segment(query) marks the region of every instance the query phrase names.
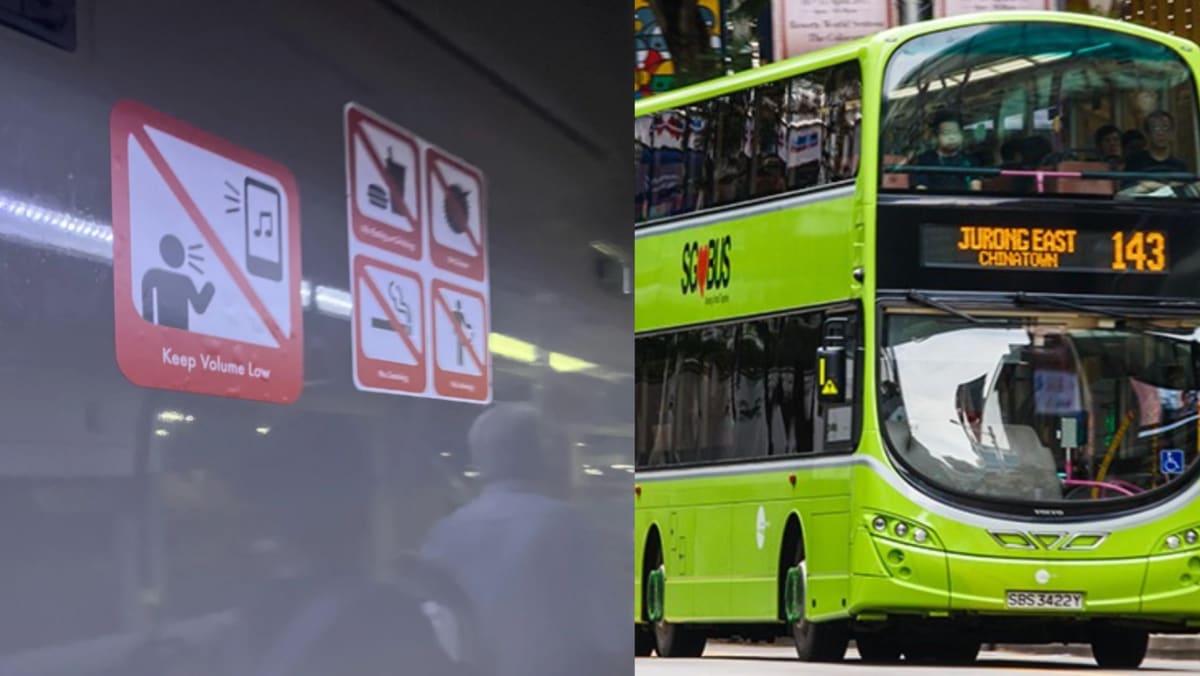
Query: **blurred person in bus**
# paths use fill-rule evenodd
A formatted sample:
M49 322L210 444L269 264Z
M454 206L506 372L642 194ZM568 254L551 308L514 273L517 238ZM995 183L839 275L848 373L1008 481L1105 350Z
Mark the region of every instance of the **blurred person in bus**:
M1175 156L1172 151L1175 138L1175 127L1173 117L1167 111L1159 110L1147 116L1143 123L1147 140L1145 149L1127 156L1125 170L1129 172L1191 174L1191 170L1185 161ZM1185 196L1193 198L1197 196L1198 189L1194 177L1190 181L1174 179L1161 181L1140 179L1132 179L1123 191L1126 194L1150 194L1154 196Z
M429 675L459 676L463 671L447 652L421 596L399 586L372 581L367 567L372 479L368 453L354 425L342 418L293 416L253 447L246 449L241 473L256 529L255 547L261 567L259 576L248 584L249 597L241 612L244 631L238 676L325 676L350 673L356 676Z
M1137 152L1127 158L1127 170L1133 172L1174 173L1186 173L1190 171L1186 163L1171 152L1175 135L1174 118L1166 111L1159 110L1148 115L1144 122L1147 141L1145 149Z
M470 428L468 439L472 460L486 483L479 496L438 523L430 532L421 555L451 570L473 605L488 644L481 647L493 667L486 672L498 676L605 676L629 671L629 639L623 617L619 587L605 588L606 582L617 581L613 571L604 568L596 534L584 516L563 499L568 492L570 457L565 439L545 424L538 410L530 404L505 403L485 411Z
M1121 131L1114 125L1108 124L1099 128L1094 135L1095 146L1100 159L1108 164L1111 170L1120 171L1124 165L1124 158Z
M931 123L931 129L935 138L935 147L918 155L912 163L918 167L971 168L977 166L963 150L964 136L962 127L957 115L947 110L940 110L934 116ZM975 191L981 190L983 184L979 178L968 173L954 172L936 172L922 173L918 171L914 176L914 186L919 190L960 191L970 190Z
M1136 129L1130 129L1122 134L1122 155L1126 158L1130 157L1144 150L1146 146L1146 137L1142 132Z

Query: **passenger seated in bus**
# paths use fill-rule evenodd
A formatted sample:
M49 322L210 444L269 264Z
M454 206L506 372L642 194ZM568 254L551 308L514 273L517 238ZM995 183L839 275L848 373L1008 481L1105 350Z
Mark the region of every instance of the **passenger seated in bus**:
M1053 146L1047 138L1037 135L1026 137L1022 142L1022 157L1027 169L1037 169L1046 165L1053 151Z
M1175 130L1173 117L1166 111L1158 110L1146 117L1143 125L1147 133L1146 149L1127 156L1125 170L1130 172L1153 173L1173 173L1190 174L1191 170L1185 161L1175 156L1172 151ZM1122 193L1145 194L1153 193L1157 196L1172 196L1183 192L1190 196L1198 191L1194 179L1190 181L1173 180L1161 181L1132 179L1128 181Z
M944 109L935 114L930 127L936 137L936 147L922 153L915 158L913 164L919 167L946 167L965 168L976 167L975 163L963 152L963 132L961 124L956 115ZM949 190L953 191L966 190L977 191L982 189L982 183L979 177L964 173L918 173L914 175L914 187L919 190Z
M1115 125L1107 124L1095 131L1094 137L1097 154L1101 161L1107 162L1113 171L1120 171L1124 167L1125 159L1123 153L1122 134Z
M1146 117L1144 127L1147 134L1147 143L1145 149L1129 157L1126 166L1128 171L1135 172L1176 173L1188 173L1190 170L1185 162L1171 153L1175 130L1173 117L1166 111L1159 110Z
M1122 153L1123 157L1128 158L1144 150L1146 146L1146 139L1144 134L1135 128L1122 133Z
M1001 145L1000 150L1001 161L1000 166L1001 169L1018 169L1023 168L1022 146L1021 139L1017 138L1010 138Z

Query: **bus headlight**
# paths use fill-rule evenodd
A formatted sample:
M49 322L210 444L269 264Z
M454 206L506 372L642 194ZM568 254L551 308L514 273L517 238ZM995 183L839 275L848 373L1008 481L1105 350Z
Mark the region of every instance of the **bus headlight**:
M912 531L914 541L918 543L924 543L928 539L928 535L927 531L922 528L918 527Z
M898 522L894 528L894 532L898 537L903 537L907 534L909 529L907 525L903 522Z
M1198 539L1198 535L1196 531L1190 529L1184 533L1184 538L1187 544L1191 545L1196 544Z
M884 517L880 516L875 516L872 522L872 526L876 531L881 532L886 531L887 521Z
M1170 549L1177 549L1181 543L1180 538L1176 535L1171 535L1166 538L1166 546Z

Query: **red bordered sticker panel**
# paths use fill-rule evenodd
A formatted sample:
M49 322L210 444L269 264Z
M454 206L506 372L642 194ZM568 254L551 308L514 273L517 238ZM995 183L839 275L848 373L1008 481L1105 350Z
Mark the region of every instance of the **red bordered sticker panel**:
M423 394L427 386L427 349L423 281L416 272L360 255L354 261L354 313L355 371L356 385L361 389L397 393Z
M431 304L434 356L434 383L437 394L444 397L474 401L489 401L491 396L491 364L488 344L489 330L489 316L486 298L478 292L434 278L431 285Z
M110 117L113 200L113 254L116 349L119 366L128 379L139 386L289 404L299 398L303 385L303 331L300 298L301 268L299 195L294 178L284 166L135 101L120 101Z
M484 177L479 170L431 146L426 151L426 194L429 207L430 247L432 263L443 271L477 281L484 281L486 276L487 227L486 192Z
M422 255L423 226L420 182L423 169L418 143L413 135L383 118L355 104L348 104L346 108L346 131L347 175L352 233L361 242L407 258L420 259Z

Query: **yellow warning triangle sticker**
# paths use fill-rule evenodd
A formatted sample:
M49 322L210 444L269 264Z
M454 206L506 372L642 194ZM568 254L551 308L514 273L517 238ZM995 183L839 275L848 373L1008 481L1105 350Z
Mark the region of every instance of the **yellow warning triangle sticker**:
M838 391L835 383L831 380L827 380L822 388L822 395L837 395Z

